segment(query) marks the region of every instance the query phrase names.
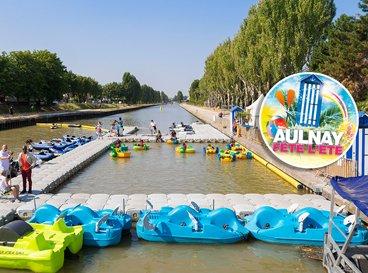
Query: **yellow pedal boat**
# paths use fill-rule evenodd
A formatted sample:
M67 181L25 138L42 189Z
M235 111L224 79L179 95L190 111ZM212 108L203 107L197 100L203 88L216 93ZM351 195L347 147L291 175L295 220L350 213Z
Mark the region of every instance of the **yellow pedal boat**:
M83 230L81 226L67 227L63 219L59 219L53 225L37 224L32 224L19 220L14 221L0 227L0 267L12 269L27 269L35 272L50 273L56 272L62 268L64 263L64 252L67 247L73 255L81 249L83 242Z

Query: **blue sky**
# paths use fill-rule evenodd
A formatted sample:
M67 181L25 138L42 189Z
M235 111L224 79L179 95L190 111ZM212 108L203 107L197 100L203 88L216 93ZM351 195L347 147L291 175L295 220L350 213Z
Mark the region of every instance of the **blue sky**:
M57 53L67 67L76 73L93 77L101 83L120 81L124 71L134 73L141 83L146 83L158 90L162 90L171 96L178 90L186 92L193 79L201 77L205 59L217 45L228 37L233 37L252 4L257 0L112 0L108 1L86 0L17 0L2 0L0 22L0 51L47 49ZM335 0L338 15L342 13L353 15L359 12L357 0Z

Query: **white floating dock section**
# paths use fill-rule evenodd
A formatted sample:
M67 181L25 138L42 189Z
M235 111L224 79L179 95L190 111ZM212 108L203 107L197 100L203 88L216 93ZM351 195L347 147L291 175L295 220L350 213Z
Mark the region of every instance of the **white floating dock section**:
M221 132L210 125L208 124L196 123L194 123L191 125L195 133L193 134L188 134L184 132L180 132L178 135L179 140L183 141L194 142L199 142L220 143L229 142L230 138Z
M34 193L46 193L52 191L63 183L77 172L93 161L106 151L113 141L112 139L108 138L95 140L78 147L69 152L44 163L39 167L34 168L32 177ZM21 175L11 180L21 186L22 180Z
M320 195L310 194L299 195L295 194L240 194L236 193L228 194L205 194L197 193L183 194L179 193L167 194L160 193L148 194L135 194L127 195L123 194L111 195L107 194L67 193L60 193L56 194L42 194L38 195L36 200L30 200L24 204L19 204L16 211L19 216L26 219L32 216L35 208L43 204L50 204L61 209L71 208L79 204L85 205L95 210L106 209L114 209L119 206L121 212L125 209L126 212L136 218L140 210L148 209L146 200L153 204L153 209L157 210L165 206L169 206L174 207L180 205L190 205L191 201L195 202L202 208L219 208L224 207L229 208L235 211L237 215L241 216L252 213L253 211L262 206L271 206L277 208L286 208L295 203L299 204L299 208L308 207L313 207L323 210L329 210L330 202Z
M192 124L193 132L181 131L177 132L177 137L180 142L184 142L185 141L193 143L195 142L200 143L224 143L229 142L230 138L221 132L210 125L197 122ZM156 136L149 134L135 134L129 135L119 138L123 141L128 142L137 142L141 140L148 142L156 142ZM171 137L168 135L163 135L163 140L165 141Z
M83 168L103 154L116 139L116 138L104 136L103 139L97 139L76 148L47 162L43 163L40 167L33 169L32 179L33 183L33 192L36 194L43 193L47 193L55 189ZM19 174L18 177L11 179L17 184L22 185L22 178ZM126 127L125 129L128 133L136 131L136 127Z

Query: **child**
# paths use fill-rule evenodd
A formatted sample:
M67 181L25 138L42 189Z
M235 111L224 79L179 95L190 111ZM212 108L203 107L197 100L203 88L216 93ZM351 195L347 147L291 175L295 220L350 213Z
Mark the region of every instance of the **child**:
M186 140L182 145L182 147L184 150L185 152L187 148L187 145L188 147Z
M162 137L162 135L159 129L158 132L156 136L156 142L163 142Z
M97 124L95 130L96 128L96 134L98 139L102 139L102 123L99 121Z
M121 144L122 143L120 139L118 139L115 143L115 147L118 148L120 148Z
M19 186L17 185L11 185L10 178L6 177L5 174L6 176L5 172L2 172L0 178L0 193L5 194L11 192L12 192L13 198L12 202L16 202L14 201L20 202L19 195Z
M172 140L176 139L176 132L177 131L173 130L171 132L171 138Z

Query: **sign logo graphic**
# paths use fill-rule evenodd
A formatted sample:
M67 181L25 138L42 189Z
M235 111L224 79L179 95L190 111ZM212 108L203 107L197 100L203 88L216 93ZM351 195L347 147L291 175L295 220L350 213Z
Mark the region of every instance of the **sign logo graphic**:
M331 164L343 156L351 146L356 136L358 128L358 111L354 100L347 89L340 83L332 78L322 74L316 73L304 72L289 76L276 84L268 93L263 101L259 114L261 135L271 152L281 160L290 165L301 168L320 168Z

